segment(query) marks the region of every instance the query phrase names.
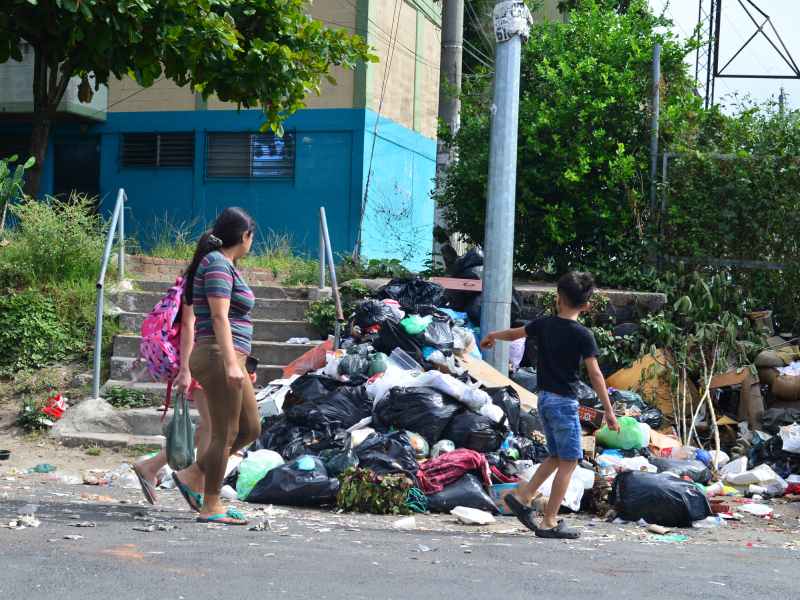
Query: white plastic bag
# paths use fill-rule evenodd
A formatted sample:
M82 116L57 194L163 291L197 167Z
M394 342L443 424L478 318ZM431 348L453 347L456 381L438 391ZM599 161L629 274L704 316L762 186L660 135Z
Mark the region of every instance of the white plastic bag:
M505 414L502 409L498 406L494 404L487 404L482 406L479 412L483 416L487 417L496 423L500 423L505 417Z
M595 477L594 472L577 466L570 480L562 505L576 512L579 510L584 491L593 487ZM555 477L555 472L542 485L538 491L545 496L550 496L553 482ZM536 464L532 469L527 469L524 473L520 473L520 478L530 480L536 472L540 465Z
M796 423L790 425L781 427L779 434L783 442L783 451L791 453L800 454L800 425Z

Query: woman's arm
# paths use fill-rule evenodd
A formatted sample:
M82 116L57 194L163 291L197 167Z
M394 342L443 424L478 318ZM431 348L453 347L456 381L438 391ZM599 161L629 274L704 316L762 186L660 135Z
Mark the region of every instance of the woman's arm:
M194 333L195 317L192 305L183 303L181 309L181 324L180 355L180 361L179 370L175 380L175 386L179 392L186 393L190 386L192 378L189 366L190 357L194 344Z

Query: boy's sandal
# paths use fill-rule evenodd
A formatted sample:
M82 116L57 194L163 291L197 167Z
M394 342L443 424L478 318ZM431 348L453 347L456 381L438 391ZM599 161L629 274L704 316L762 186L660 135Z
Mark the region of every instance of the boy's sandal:
M523 505L521 501L516 496L509 492L504 498L505 504L525 527L536 533L538 529L534 519L534 510L530 507Z
M566 523L562 520L558 522L556 527L549 529L538 528L534 531L536 536L542 538L575 540L579 538L580 534L577 530L567 527Z
M156 496L155 487L150 482L145 479L138 469L137 465L133 465L133 470L139 482L142 493L149 504L155 505L157 500Z
M177 488L189 506L196 512L200 512L203 502L203 496L200 494L191 490L188 486L181 482L177 474L174 472L171 474Z
M243 526L248 524L248 522L243 514L236 509L231 507L223 514L219 514L211 515L206 517L198 516L196 522L210 524L208 523L236 526Z

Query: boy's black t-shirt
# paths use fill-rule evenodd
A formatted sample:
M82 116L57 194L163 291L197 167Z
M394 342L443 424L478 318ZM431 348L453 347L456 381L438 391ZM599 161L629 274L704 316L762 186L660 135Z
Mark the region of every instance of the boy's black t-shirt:
M577 395L576 386L580 380L579 373L581 361L598 355L598 348L593 333L588 329L576 321L555 316L549 316L532 321L525 326L526 335L536 340L538 348L538 358L537 375L539 389L563 396L573 397Z

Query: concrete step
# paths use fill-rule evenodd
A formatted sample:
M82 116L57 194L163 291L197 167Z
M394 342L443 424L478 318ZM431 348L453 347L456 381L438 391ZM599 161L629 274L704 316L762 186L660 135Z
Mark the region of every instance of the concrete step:
M275 342L257 341L252 344L252 355L258 359L260 363L275 365L286 365L303 354L318 344L287 344L283 342ZM118 358L134 358L139 356L139 350L141 339L139 335L117 335L114 339L112 356Z
M128 387L142 383L147 381L147 374L146 369L138 378L132 377L135 370L135 363L137 359L132 357L126 357L112 356L110 363L110 380L122 382L122 387ZM265 364L259 364L257 374L257 385L263 386L271 381L282 377L283 369L283 365ZM165 384L151 384L154 385L163 385L161 389L166 390ZM160 396L163 400L163 391Z
M142 436L123 433L100 433L83 432L79 433L63 433L56 436L63 445L68 447L97 446L107 448L145 447L156 450L162 448L165 438L161 435L154 435Z
M253 319L284 320L303 320L309 303L308 300L288 299L263 299L257 298L252 315ZM163 296L163 292L124 292L117 295L114 300L116 305L120 307L123 311L137 313L149 313Z
M162 420L163 412L154 406L149 408L123 409L116 411L127 423L129 427L130 434L137 436L159 436L164 434L164 429L171 418L172 411ZM190 409L190 414L195 424L198 422L199 416L198 410Z
M308 299L309 287L256 286L250 286L256 298L269 299L290 299L303 300ZM147 292L155 292L163 295L174 282L174 280L166 281L144 280L134 280L134 286L139 290Z
M299 320L282 320L254 319L254 341L270 341L283 342L292 337L307 337L313 340L319 337L317 332L305 321ZM146 317L145 313L124 312L119 315L119 323L123 331L134 332L140 332L142 323Z

